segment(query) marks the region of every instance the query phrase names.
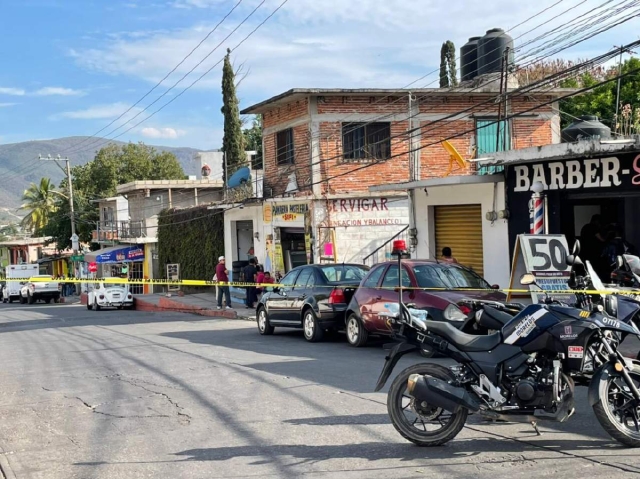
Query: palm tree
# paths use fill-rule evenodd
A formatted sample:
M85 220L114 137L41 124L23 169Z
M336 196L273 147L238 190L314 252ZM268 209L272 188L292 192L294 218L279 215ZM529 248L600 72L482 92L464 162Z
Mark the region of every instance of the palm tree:
M21 223L22 227L35 234L47 225L50 215L57 210L56 202L56 198L64 195L54 189L49 178L42 178L39 184L33 183L24 192L22 198L23 203L19 209L28 211Z

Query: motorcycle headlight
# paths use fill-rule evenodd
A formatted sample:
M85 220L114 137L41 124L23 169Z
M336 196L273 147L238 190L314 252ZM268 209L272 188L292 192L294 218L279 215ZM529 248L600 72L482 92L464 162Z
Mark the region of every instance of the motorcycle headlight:
M464 321L467 317L460 309L453 304L446 307L443 313L444 318L450 321Z

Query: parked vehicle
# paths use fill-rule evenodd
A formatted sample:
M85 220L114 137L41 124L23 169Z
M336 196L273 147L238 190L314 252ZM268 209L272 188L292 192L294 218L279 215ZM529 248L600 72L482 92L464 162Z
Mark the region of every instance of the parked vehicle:
M49 303L53 300L57 303L59 302L61 294L62 285L55 280L51 275L36 275L31 277L37 279L36 281L29 281L24 283L20 290L20 302L23 304L27 303L32 304L40 300Z
M387 357L376 387L377 392L383 387L399 359L405 354L422 348L425 343L457 362L451 367L426 362L408 367L395 378L389 390L387 402L388 412L395 428L404 438L420 446L437 446L453 440L464 426L470 412L487 418L510 421L530 422L537 431L537 420L564 422L574 414L574 382L571 376L584 372L587 349L602 349L604 362L595 372L589 386L589 401L600 424L611 437L627 446L640 447L640 431L637 426L640 403L640 365L632 360L626 359L617 351L614 335L625 334L640 336L640 332L633 324L627 325L609 316L600 307L588 312L581 309L555 304L536 304L528 306L503 327L501 331L490 335L469 335L458 330L449 323L416 317L404 304L396 302L398 313L389 308L388 319L398 343ZM533 275L525 274L520 283L526 285L535 283Z
M402 281L403 288L409 288L403 292L403 302L414 308L427 311L432 320L450 322L455 328L470 332L475 323L470 307L457 303L466 298L471 298L504 302L507 295L494 290L497 286L492 287L481 277L470 269L458 264L444 263L431 260L403 260ZM392 331L385 318L380 316L380 312L385 311L385 304L398 301L398 262L386 262L373 267L353 296L347 311L347 339L352 346L359 347L366 345L369 335L391 336ZM475 288L483 291L455 291L459 288ZM418 288L436 288L440 290L420 289Z
M279 282L279 286L267 289L257 306L257 323L260 334L265 335L272 334L275 327L303 328L305 339L311 342L321 341L326 330L341 330L345 323L345 312L352 296L369 269L367 266L358 264L315 264L296 267L287 273Z
M94 283L90 283L88 287L87 302L87 309L92 310L99 311L103 308L107 307L111 307L119 309L132 309L134 304L132 295L130 292L127 284L107 283L100 281Z
M18 265L8 265L5 269L7 279L5 288L3 289L2 296L2 301L5 303L9 302L10 303L15 300L19 300L21 296L20 292L27 279L31 277L39 274L39 265L35 264L22 264Z

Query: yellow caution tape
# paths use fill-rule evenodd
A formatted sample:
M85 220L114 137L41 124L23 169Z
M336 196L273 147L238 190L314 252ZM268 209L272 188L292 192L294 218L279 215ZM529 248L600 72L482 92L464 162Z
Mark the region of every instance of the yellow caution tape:
M52 279L40 277L26 278L12 278L0 277L0 281L39 282L84 283L93 283L143 285L187 286L198 287L206 287L227 286L241 288L251 287L264 288L306 288L306 285L285 285L277 283L220 282L211 280L190 280L186 279L180 280L152 279L131 279L114 277L93 279L89 278L74 278ZM408 291L461 292L495 292L528 294L533 293L542 294L546 291L532 291L524 289L461 288L415 287L403 287L402 289ZM547 290L546 293L551 296L574 294L605 295L615 294L622 295L640 296L640 290L555 290L551 291ZM399 286L387 287L367 287L370 289L399 291ZM314 285L315 289L324 287L334 289L336 285Z

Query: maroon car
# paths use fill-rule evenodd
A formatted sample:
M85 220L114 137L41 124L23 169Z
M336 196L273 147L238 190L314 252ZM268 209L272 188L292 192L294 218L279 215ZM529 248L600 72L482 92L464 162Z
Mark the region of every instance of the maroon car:
M497 291L486 291L497 288L491 286L481 277L470 269L458 264L445 263L432 260L403 260L402 281L403 287L428 289L409 289L403 292L403 301L407 304L413 304L415 308L427 310L434 320L448 321L457 328L465 331L467 325L474 321L470 308L457 303L466 298L506 302L506 295ZM398 303L398 269L397 262L387 262L374 266L360 284L347 308L346 323L346 330L349 343L357 348L366 344L369 335L391 335L385 318L378 315L386 309L385 304ZM454 291L458 288L477 288L485 291ZM443 288L441 290L429 290L428 288Z

